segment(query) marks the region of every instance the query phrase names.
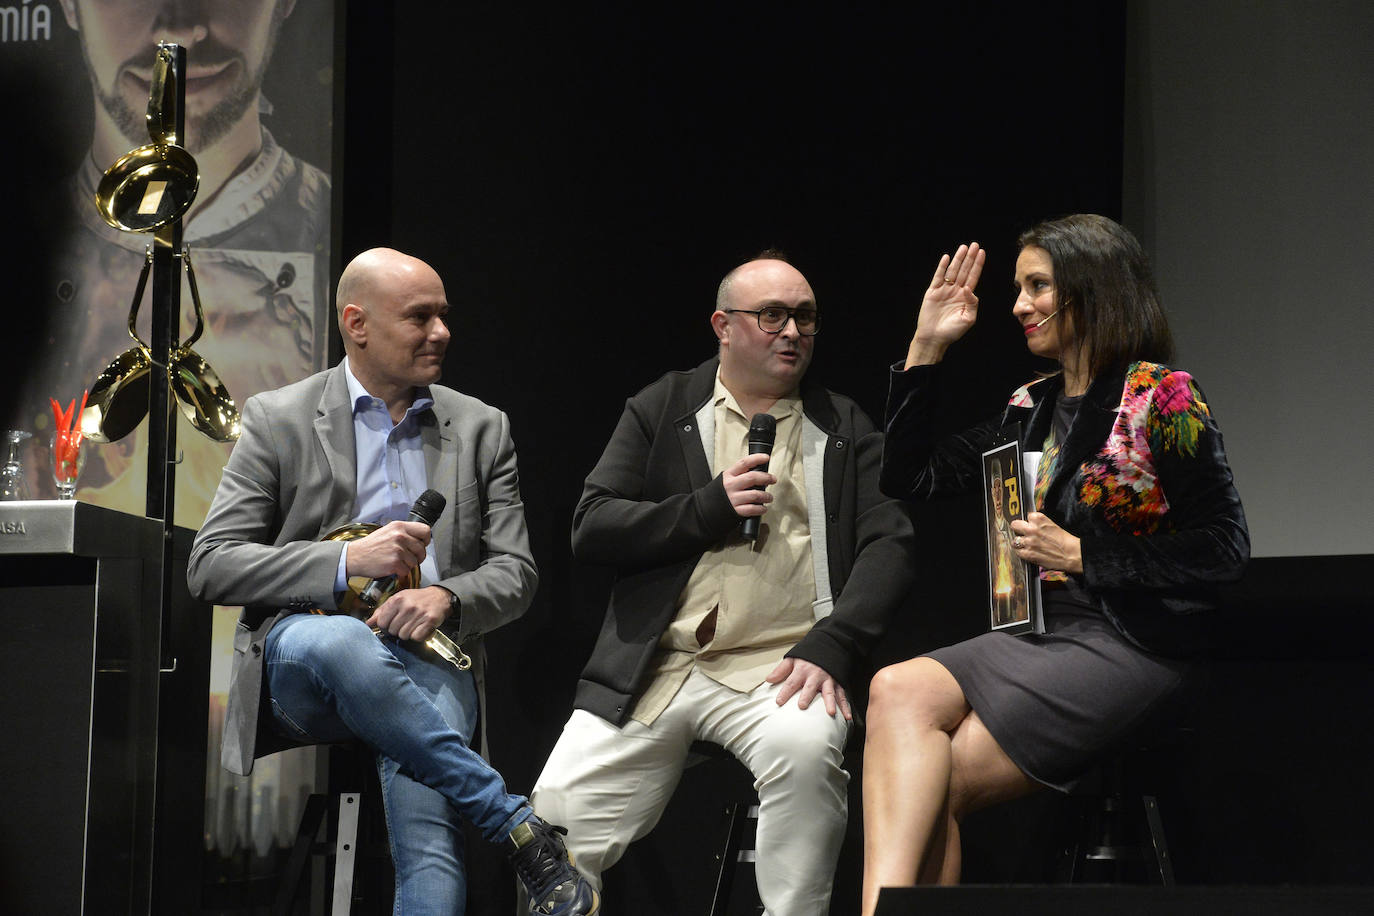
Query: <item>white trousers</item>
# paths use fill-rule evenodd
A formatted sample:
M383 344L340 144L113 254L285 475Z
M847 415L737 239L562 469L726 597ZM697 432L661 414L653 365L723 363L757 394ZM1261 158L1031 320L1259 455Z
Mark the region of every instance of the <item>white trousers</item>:
M764 684L746 695L730 689L694 670L667 708L650 727L632 720L619 728L584 710L573 711L529 798L538 816L569 829L567 844L582 872L600 889L601 873L619 860L630 843L648 834L658 821L680 779L691 743L698 739L718 743L750 769L760 801L756 841L756 874L760 898L769 916L824 916L828 913L834 870L846 827L848 774L841 766L848 725L842 715L829 716L819 696L806 711L799 709L794 697L782 708L776 705L777 685Z

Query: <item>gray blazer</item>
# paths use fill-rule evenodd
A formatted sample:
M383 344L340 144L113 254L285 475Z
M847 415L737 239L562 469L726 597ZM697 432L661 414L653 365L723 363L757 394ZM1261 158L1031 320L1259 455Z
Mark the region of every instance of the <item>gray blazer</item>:
M222 766L234 773L249 774L255 758L292 745L258 715L264 698L263 655L266 635L281 616L334 604L333 586L342 544L318 539L351 519L356 497L356 454L351 406L344 372L339 366L288 386L248 398L242 413L242 434L231 454L203 527L194 541L187 571L190 590L199 600L244 607L237 630L222 749ZM537 583L519 490L516 457L506 414L473 398L435 384L433 409L422 416L422 438L429 486L444 494L448 505L432 531L441 584L462 599L461 622L444 627L473 659L479 697L483 696L485 659L481 635L520 616L530 605Z

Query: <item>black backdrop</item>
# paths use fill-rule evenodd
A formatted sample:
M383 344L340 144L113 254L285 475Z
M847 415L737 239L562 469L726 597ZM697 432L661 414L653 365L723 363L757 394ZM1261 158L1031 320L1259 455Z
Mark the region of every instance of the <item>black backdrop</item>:
M573 686L600 622L610 576L572 561L568 545L571 511L627 397L668 369L693 366L713 351L708 318L720 276L763 246L783 247L811 281L826 319L811 373L881 416L888 364L904 354L919 297L941 252L974 238L990 250L982 287L984 319L948 359L957 397L947 405L950 425L990 414L1032 368L1009 315L1016 234L1040 218L1081 210L1120 216L1124 22L1123 4L1094 2L876 10L838 4L709 9L685 5L564 6L537 11L402 1L386 6L348 3L336 189L342 261L370 245L389 244L427 259L443 275L455 317L444 381L507 410L513 422L529 524L542 580L530 613L492 637L489 689L493 758L515 791L528 792L570 709ZM923 508L917 516L927 580L880 650L880 659L897 659L978 631L984 606L979 515L971 503ZM853 843L846 849L837 914L853 907ZM475 879L473 912L506 889Z

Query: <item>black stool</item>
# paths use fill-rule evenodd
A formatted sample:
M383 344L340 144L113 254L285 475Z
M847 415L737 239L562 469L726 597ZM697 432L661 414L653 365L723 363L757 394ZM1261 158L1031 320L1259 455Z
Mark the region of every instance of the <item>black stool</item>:
M756 797L750 802L730 802L724 808L724 837L719 851L716 855L717 868L713 894L707 916L724 916L729 910L738 863L751 864L755 862L754 836L758 817L758 801ZM694 741L691 747L686 766L693 766L711 760L730 760L738 763L734 757L717 744L705 741ZM756 898L752 913L761 913L763 908Z
M329 916L351 916L355 902L364 904L362 912L389 913L394 882L385 835L385 817L381 810L380 787L372 752L360 744L328 747L329 793L308 796L295 841L280 881L271 911L272 916L288 916L293 910L307 865L314 859L333 860L333 878L329 895ZM324 914L325 896L322 882L312 882L310 914ZM330 821L323 840L319 838L327 817Z
M716 857L718 865L714 891L708 916L724 916L728 911L738 862L755 863L756 855L753 845L753 833L757 826L758 804L735 802L728 805L725 810L727 825L722 846ZM755 912L762 912L763 908L760 903Z
M1190 730L1180 728L1156 745L1138 748L1102 763L1070 797L1078 810L1069 836L1064 844L1058 870L1059 881L1067 883L1141 883L1174 886L1174 867L1166 837L1156 791L1150 788L1157 774L1173 765L1161 758L1176 753L1195 737Z

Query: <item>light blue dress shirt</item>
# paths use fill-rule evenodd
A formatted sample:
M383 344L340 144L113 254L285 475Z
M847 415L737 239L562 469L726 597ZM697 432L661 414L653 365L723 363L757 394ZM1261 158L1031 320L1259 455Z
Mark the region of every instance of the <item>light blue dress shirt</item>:
M420 414L432 407L434 402L427 388L417 389L415 399L400 422L393 424L385 403L367 392L353 374L346 357L342 364L353 409L357 475L353 521L382 525L390 521L406 519L414 502L428 487L420 425ZM420 568L422 585L434 584L439 578L432 540ZM348 546L345 542L336 574L335 591L341 593L347 589L346 563Z

